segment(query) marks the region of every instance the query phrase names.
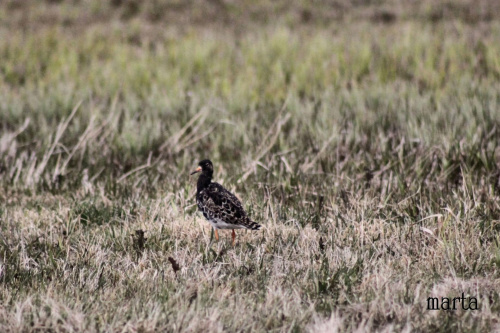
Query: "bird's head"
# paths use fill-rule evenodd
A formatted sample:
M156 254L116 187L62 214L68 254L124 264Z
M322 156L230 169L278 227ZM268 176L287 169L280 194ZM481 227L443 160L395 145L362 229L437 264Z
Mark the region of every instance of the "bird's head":
M207 159L200 161L196 170L191 173L191 175L201 172L205 174L207 174L211 175L213 172L213 165L211 161Z

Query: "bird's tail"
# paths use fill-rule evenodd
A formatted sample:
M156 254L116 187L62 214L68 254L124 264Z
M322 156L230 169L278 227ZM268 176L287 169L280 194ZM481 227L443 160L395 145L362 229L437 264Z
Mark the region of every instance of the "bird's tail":
M252 221L249 221L248 226L247 224L247 229L254 230L260 230L261 227L262 226L257 223Z

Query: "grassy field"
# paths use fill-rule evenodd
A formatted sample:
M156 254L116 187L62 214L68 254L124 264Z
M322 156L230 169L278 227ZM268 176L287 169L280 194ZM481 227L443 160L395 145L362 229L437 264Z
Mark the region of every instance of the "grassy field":
M307 1L242 2L241 7L230 1L108 1L7 1L0 4L0 332L223 332L351 332L379 331L480 332L500 330L500 12L495 1L426 1L404 4L394 1L332 1L311 5ZM195 202L196 178L188 175L204 157L213 160L216 180L238 195L252 218L263 225L261 232L239 231L234 249L227 230L216 243L208 223L197 212ZM461 297L477 297L479 310L427 310L428 297Z

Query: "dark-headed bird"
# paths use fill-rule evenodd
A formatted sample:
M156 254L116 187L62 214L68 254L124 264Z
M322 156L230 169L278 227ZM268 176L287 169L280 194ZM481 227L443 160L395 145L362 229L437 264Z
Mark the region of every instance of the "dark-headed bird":
M232 244L234 247L235 241L235 233L234 229L241 229L258 230L262 227L255 222L251 221L238 198L218 183L212 182L213 170L213 163L209 160L204 160L200 162L198 167L191 175L201 172L197 182L197 188L196 199L199 210L203 213L204 217L208 220L214 229L216 239L219 240L218 229L232 229Z

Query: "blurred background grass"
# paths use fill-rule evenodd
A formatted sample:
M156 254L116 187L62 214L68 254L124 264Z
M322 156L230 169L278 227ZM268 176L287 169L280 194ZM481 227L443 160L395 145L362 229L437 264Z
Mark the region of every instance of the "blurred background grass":
M495 1L424 2L372 1L328 1L311 4L306 1L241 3L218 1L86 1L6 1L1 4L0 73L0 120L5 131L15 133L29 118L30 124L14 138L19 143L14 155L3 159L3 170L12 170L20 155L24 165L30 163L31 153L40 161L53 144L56 129L78 103L82 104L58 142L63 147L74 147L80 141L78 159L72 156L63 171L53 169L65 152L59 147L51 155L44 170L54 179L69 172L79 173L87 167L90 174L122 173L144 163L149 155L168 157L170 171L207 155L216 160L229 160L241 165L253 159L240 156L243 150L254 155L263 135L285 108L291 118L282 129L272 151L296 149L290 162L293 171L308 163L306 155L321 148L326 140L334 140L332 148L341 141L352 144L364 140L363 153L375 155L367 143L377 142L377 136L390 132L427 146L458 143L462 137L471 143L474 136L484 136L497 126L498 81L500 73L500 32ZM194 135L175 147L172 139L197 114L201 114L198 130L206 135L201 141ZM312 169L328 172L338 171L338 158L323 152ZM19 170L2 179L33 185L32 175ZM99 129L91 139L84 137L85 130ZM193 128L191 124L182 135L189 135Z

